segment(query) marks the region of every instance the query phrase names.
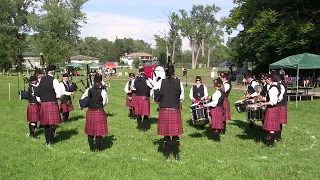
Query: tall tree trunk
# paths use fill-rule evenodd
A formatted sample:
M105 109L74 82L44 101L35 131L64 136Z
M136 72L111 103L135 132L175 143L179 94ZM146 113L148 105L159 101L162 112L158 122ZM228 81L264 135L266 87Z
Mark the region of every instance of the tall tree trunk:
M200 51L200 49L202 48L198 47L195 61L195 67L196 67L199 55Z
M195 69L196 68L195 57L195 53L194 55L195 51L195 44L192 40L191 46L192 56L192 69Z
M212 47L209 46L208 49L208 54L207 67L211 66L210 65L210 58Z
M203 38L202 41L202 49L201 47L202 51L202 58L206 57L205 56L205 42Z

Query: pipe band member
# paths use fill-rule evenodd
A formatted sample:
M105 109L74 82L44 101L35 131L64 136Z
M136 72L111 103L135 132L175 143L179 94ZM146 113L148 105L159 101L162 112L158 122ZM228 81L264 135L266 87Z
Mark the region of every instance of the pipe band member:
M58 80L54 78L56 66L52 65L48 65L46 69L47 71L47 75L41 78L41 80L39 86L38 95L40 99L40 123L44 128L44 132L46 140L46 144L48 148L51 148L51 146L53 142L53 138L55 133L56 125L61 123L61 119L58 104L58 100L61 96L61 94Z
M190 90L189 96L192 102L193 103L197 103L202 100L204 100L208 98L208 92L207 87L203 84L202 83L201 76L196 76L195 83L196 81L196 85L192 86Z
M27 108L27 120L29 123L29 137L34 138L38 138L40 137L35 135L35 130L37 126L37 123L40 119L40 109L39 103L36 97L38 96L38 77L36 76L30 76L30 78L29 82L30 82L28 90L28 98L29 102Z
M73 103L72 105L71 95L74 95L75 93L76 92L71 92L70 89L69 75L66 72L63 76L62 80L59 85L61 94L62 95L60 99L61 100L60 111L62 114L63 118L63 122L66 123L68 122L69 113L74 110Z
M230 94L232 87L231 83L228 78L230 74L223 72L220 75L220 79L222 80L224 89L225 91L225 96L223 105L224 109L224 115L225 119L223 123L224 125L224 129L222 130L222 134L225 134L226 128L226 121L232 120L231 119L230 102L229 103L228 97Z
M253 78L252 74L250 73L246 76L246 80L248 84L246 92L246 98L250 98L249 99L257 97L259 95L258 92L259 92L258 89L258 82L254 79Z
M132 119L136 118L134 116L134 106L135 102L136 90L134 86L135 78L135 74L133 73L129 73L129 81L127 82L125 87L124 90L127 95L126 100L126 106L129 107L129 117Z

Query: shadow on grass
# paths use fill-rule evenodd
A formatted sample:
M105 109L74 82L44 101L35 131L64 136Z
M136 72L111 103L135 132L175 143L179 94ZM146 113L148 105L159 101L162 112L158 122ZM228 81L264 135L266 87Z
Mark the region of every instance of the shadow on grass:
M154 117L150 118L149 116L149 124L157 124L158 120L159 119Z
M60 141L68 140L69 139L73 136L78 134L78 132L77 128L72 129L62 130L57 132L55 137L54 138L55 142Z
M44 131L42 130L44 129L39 129L41 130L36 130L35 132L35 136L39 136L41 133L42 135Z
M69 120L69 122L77 121L83 119L85 119L85 116L81 115L78 115L76 116L71 117L67 120Z
M114 138L114 135L109 135L111 136L107 136L103 137L102 144L102 150L104 150L112 147L113 145L113 141L118 140Z
M157 151L163 154L164 158L166 156L165 153L164 148L163 150L163 145L164 141L163 138L159 138L161 139L158 139L154 141L153 142L154 145L158 145L158 147Z
M200 138L205 136L205 134L198 132L196 133L189 134L187 135L193 138Z
M265 131L262 130L262 126L257 124L261 123L260 121L253 124L248 121L237 120L233 120L230 124L229 122L230 125L235 125L242 129L243 130L243 134L238 134L235 136L241 139L251 139L255 141L256 142L262 142L266 144L267 143L266 136L267 135Z
M205 130L206 129L206 125L197 125L193 124L193 123L192 119L191 119L187 121L190 126L198 130Z
M107 111L106 113L108 117L112 117L116 115L116 113L111 112Z

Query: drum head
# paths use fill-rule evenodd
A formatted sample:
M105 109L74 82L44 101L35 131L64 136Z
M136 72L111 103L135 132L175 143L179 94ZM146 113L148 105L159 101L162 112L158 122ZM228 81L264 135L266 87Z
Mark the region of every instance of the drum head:
M158 66L154 69L153 78L154 80L158 79L160 76L161 79L165 79L166 75L165 77L165 71L163 67L162 66Z

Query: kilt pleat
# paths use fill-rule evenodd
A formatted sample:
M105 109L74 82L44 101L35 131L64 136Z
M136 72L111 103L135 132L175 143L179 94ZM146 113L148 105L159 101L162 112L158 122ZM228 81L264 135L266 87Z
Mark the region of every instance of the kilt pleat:
M39 105L35 103L29 103L27 107L27 121L30 122L36 122L40 120L40 112Z
M224 129L223 123L225 118L224 117L224 110L223 106L218 106L210 109L211 121L211 128L214 129Z
M149 116L150 114L150 102L149 97L145 96L135 96L135 100L134 104L135 103L134 107L135 115L140 115Z
M163 136L178 136L182 134L183 134L183 128L182 124L181 113L180 109L166 108L160 108L159 112L158 121L158 125L157 134Z
M225 98L223 104L223 105L225 112L225 117L224 121L232 120L231 119L230 104L229 100L227 99L229 98Z
M283 106L279 106L280 114L280 124L287 124L287 106L285 105Z
M68 105L65 103L61 103L60 110L61 113L69 112L74 110L74 108L72 103L71 100L69 105Z
M58 103L56 102L40 102L40 124L43 125L54 125L59 124L61 123L61 119L59 110Z
M267 131L276 131L280 130L280 119L279 112L280 114L279 106L268 106L264 119L264 122L263 129Z
M85 132L87 135L94 136L100 136L107 135L108 133L107 115L106 114L104 110L90 109L89 109L86 114L86 121Z
M129 100L128 98L128 94L126 97L126 106L129 107L134 107L135 105L135 97L136 97L135 93L132 93L132 100Z

